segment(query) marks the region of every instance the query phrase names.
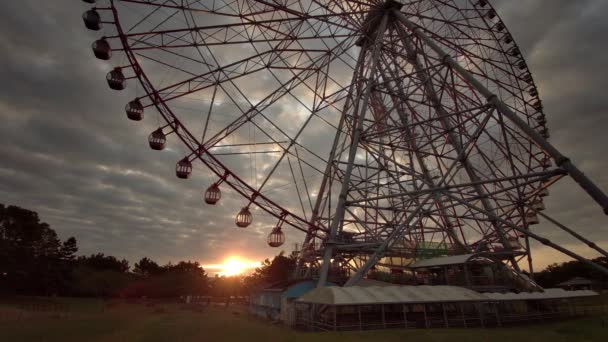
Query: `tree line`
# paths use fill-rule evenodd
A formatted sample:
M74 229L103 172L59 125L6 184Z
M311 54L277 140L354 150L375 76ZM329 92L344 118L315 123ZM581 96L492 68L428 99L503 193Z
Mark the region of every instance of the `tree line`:
M548 288L555 287L560 283L576 277L582 277L599 283L608 284L608 276L605 274L590 266L579 261L569 261L562 263L554 263L549 265L543 270L534 274L534 278L537 283L543 287ZM608 257L599 257L591 260L594 262L608 269Z
M36 212L15 206L5 206L0 203L0 293L35 295L90 296L101 297L115 296L128 297L176 297L188 295L231 296L245 295L254 290L276 282L287 281L296 267L296 256L280 253L271 260L267 259L249 275L229 277L210 277L197 261L183 261L161 265L146 256L131 266L128 260L101 253L93 254L87 256L77 255L78 250L77 241L73 236L61 241L55 231L46 223L41 221ZM534 274L535 280L543 287L554 287L561 282L580 276L606 283L608 278L601 273L578 261L571 261L560 264L549 265L545 270ZM608 268L608 257L594 259L595 262Z
M81 296L106 297L110 296L133 297L176 297L188 295L199 295L222 296L244 295L257 288L276 281L286 280L295 267L295 258L286 256L282 252L271 260L267 259L251 275L228 277L210 277L197 261L183 261L161 265L146 256L131 266L128 260L101 253L93 254L87 256L77 255L78 249L77 241L73 236L61 241L55 231L46 223L41 221L36 212L15 206L6 206L0 203L0 292L7 294Z

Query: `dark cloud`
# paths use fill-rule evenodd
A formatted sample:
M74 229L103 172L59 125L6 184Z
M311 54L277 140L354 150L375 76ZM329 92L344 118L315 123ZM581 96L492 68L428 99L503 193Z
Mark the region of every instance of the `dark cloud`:
M4 1L0 6L0 115L2 122L0 128L0 202L19 205L36 210L64 237L77 236L83 253L102 251L134 260L147 255L160 260L194 259L212 263L232 253L257 260L277 252L266 247L265 240L268 229L275 221L256 209L253 228L239 231L233 223L235 212L246 203L236 194L223 187L224 197L217 207L202 205L202 192L214 179L201 170L199 176L185 183L174 177L174 164L185 153L176 140L170 140L171 149L158 153L147 149L147 134L155 128L154 121L137 124L127 121L122 108L131 95L108 90L104 78L110 66L93 58L89 46L98 35L84 29L80 15L87 7L79 1L48 2L24 1ZM606 67L608 48L605 37L608 32L608 3L601 0L574 1L566 0L505 1L495 1L501 15L525 54L543 98L552 134L551 141L574 161L604 189L608 189L608 159L606 155L608 119L608 99L604 93L608 86ZM549 213L599 242L608 243L605 218L597 207L572 181L564 180L556 186L547 202ZM580 248L564 235L547 226L541 225L539 231L548 233L551 239ZM537 261L541 264L566 258L541 248ZM292 108L290 103L280 103L270 109L268 115L279 116ZM325 151L333 138L321 135L316 143L320 151ZM289 232L288 243L300 241L302 234ZM274 186L279 190L291 180L281 177ZM200 99L195 99L185 105L194 108L201 106ZM235 117L234 108L225 107L226 118ZM260 90L277 82L268 80L257 85ZM259 158L260 164L272 162L272 157ZM320 129L326 124L315 119L314 125ZM308 140L315 132L305 132Z

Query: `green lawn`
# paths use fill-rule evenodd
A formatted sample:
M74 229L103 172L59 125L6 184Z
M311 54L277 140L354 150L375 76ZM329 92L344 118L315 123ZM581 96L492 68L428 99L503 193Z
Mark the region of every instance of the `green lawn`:
M199 313L179 304L147 306L140 304L119 304L105 305L101 300L73 299L43 300L44 304L24 304L24 299L0 302L0 341L166 341L174 342L185 341L290 341L407 341L448 341L452 342L469 341L549 342L570 341L608 341L608 327L602 327L601 318L597 317L559 323L504 329L444 329L422 330L393 330L358 332L324 333L312 333L298 332L249 317L235 308L206 308ZM59 303L61 309L59 313L45 312L44 307L49 303Z

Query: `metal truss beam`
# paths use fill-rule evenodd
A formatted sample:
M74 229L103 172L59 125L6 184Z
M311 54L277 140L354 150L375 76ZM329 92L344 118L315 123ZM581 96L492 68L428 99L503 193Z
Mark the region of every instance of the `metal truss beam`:
M519 128L543 150L551 156L555 161L557 165L566 170L571 177L600 205L606 215L608 215L608 196L580 170L573 164L571 160L562 154L535 130L532 128L523 120L506 104L480 82L468 71L455 61L455 60L430 38L415 24L408 19L404 14L397 10L393 10L393 15L411 31L415 35L427 45L448 65L486 98L489 103L496 107L499 111Z

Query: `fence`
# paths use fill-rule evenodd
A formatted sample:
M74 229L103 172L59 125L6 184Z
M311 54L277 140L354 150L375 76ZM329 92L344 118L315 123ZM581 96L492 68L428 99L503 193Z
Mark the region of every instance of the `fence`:
M341 306L318 305L306 303L297 303L296 308L296 328L314 331L333 331L417 328L459 328L482 327L498 327L549 322L594 315L608 315L608 307L604 305L582 305L566 300L557 300L553 301L539 301L464 303L399 304L385 304Z

